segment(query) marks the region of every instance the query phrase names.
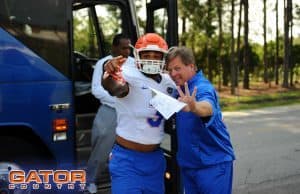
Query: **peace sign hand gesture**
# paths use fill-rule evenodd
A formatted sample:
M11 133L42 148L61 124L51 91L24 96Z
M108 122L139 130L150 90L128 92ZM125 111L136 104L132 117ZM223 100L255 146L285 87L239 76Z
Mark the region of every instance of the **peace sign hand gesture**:
M196 101L195 97L197 92L197 87L194 87L192 94L193 95L190 95L189 88L188 89L188 85L185 81L184 88L185 86L185 92L184 94L182 90L179 85L178 87L177 85L177 90L179 94L179 96L178 100L187 104L183 109L183 111L190 112L195 112L196 108Z

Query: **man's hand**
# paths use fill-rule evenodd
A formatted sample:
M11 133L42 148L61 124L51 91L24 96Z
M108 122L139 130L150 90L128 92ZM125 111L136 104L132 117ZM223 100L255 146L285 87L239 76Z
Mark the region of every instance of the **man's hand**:
M196 103L195 96L197 92L197 88L195 87L192 93L192 95L190 95L189 88L188 89L188 84L186 83L184 84L185 88L185 92L184 94L180 87L181 86L177 86L177 90L179 94L179 96L178 100L187 104L183 109L183 111L190 112L194 112L196 108Z
M104 65L104 69L105 71L102 78L102 85L104 89L108 91L111 96L123 97L127 95L129 91L129 87L125 80L123 79L121 71L121 67L126 60L127 59L121 56L119 56L110 60Z
M185 89L185 93L183 93L183 92L179 86L177 86L177 91L178 89L179 96L178 100L187 104L183 109L183 111L190 112L192 112L197 115L203 117L211 116L213 113L212 105L207 101L199 101L197 102L195 98L197 92L197 88L195 87L193 90L192 95L190 95L189 89L187 83L184 84Z
M125 84L125 81L122 76L121 71L121 67L126 60L127 59L121 56L119 56L114 58L113 58L107 62L104 66L104 68L105 72L103 77L105 80L108 75L109 75L116 81L120 84Z
M119 57L115 57L111 59L104 65L104 69L107 73L112 74L116 73L121 71L121 66L123 65L127 58L125 58L122 56L117 56Z

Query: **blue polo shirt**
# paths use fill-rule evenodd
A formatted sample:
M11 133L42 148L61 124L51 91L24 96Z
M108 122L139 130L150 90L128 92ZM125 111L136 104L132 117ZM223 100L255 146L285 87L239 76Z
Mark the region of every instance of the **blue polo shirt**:
M178 142L178 149L177 158L179 166L189 168L202 168L224 162L231 161L235 159L233 148L230 140L230 136L227 130L227 128L223 121L221 109L220 108L217 94L213 86L203 75L201 71L188 81L188 85L191 95L195 85L197 88L196 101L205 101L211 103L213 110L213 116L206 118L202 118L194 114L195 113L180 111L176 116L176 122Z

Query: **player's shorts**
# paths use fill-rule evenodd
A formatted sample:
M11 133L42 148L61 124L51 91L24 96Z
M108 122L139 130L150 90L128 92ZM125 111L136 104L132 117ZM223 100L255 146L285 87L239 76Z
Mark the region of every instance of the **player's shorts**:
M184 186L185 194L231 194L232 192L233 169L233 163L231 160L230 162L226 162L200 169L181 169L181 172Z
M115 144L111 153L109 167L112 180L112 194L164 194L164 175L166 166L166 162L161 148L151 152L139 152L127 149L119 145Z

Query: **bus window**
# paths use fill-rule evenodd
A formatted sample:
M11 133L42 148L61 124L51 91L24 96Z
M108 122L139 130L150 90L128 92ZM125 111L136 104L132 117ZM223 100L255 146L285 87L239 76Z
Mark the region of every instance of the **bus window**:
M96 63L98 59L101 55L100 49L98 45L98 40L95 27L96 22L93 16L93 6L88 7L84 7L79 9L73 10L73 46L74 50L73 53L74 57L73 76L75 92L75 107L76 113L88 113L95 112L99 105L98 99L95 99L91 93L91 84L93 71L93 67ZM83 103L86 106L82 106Z
M90 58L94 58L98 59L107 55L110 53L112 39L115 34L122 32L122 28L121 24L122 20L121 15L121 11L119 7L115 5L105 4L101 4L97 5L75 10L73 12L74 44L75 51L79 52L85 55Z
M94 22L92 18L91 11L91 9L87 8L77 10L73 11L73 26L74 32L73 37L74 35L74 47L75 51L79 52L91 58L99 58L99 50L97 42L97 37L95 31L95 27Z
M105 4L98 4L94 5L89 5L73 11L73 40L74 46L75 66L74 79L77 81L85 81L90 82L92 78L93 68L98 59L104 57L110 53L112 39L115 34L122 32L121 22L122 23L121 11L119 7L115 5Z
M115 34L122 33L122 28L121 24L122 20L121 15L121 11L119 7L115 5L111 5L107 4L108 5L96 5L96 10L98 21L99 28L103 34L104 40L104 49L106 53L110 53L112 40Z
M53 66L66 76L70 76L68 65L69 63L69 53L68 44L67 23L68 19L67 14L67 6L66 1L42 1L30 0L26 1L20 0L11 0L9 1L0 1L0 26L11 34L26 46Z

